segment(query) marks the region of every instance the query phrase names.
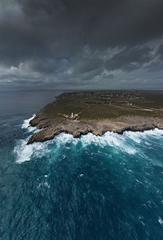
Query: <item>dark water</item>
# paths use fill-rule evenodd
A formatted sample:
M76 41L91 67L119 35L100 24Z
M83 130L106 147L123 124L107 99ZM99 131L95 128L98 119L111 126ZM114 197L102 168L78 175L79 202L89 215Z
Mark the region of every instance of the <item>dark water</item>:
M40 143L26 146L27 139L34 129L27 128L28 122L23 120L30 117L43 105L52 100L58 92L43 92L0 93L0 240L49 240L53 239L60 240L107 240L111 239L116 240L122 239L129 240L135 239L142 240L163 240L163 131L156 130L143 133L126 133L122 136L116 134L108 133L101 137L96 137L90 134L79 139L75 139L70 135L62 134L53 140L45 143Z

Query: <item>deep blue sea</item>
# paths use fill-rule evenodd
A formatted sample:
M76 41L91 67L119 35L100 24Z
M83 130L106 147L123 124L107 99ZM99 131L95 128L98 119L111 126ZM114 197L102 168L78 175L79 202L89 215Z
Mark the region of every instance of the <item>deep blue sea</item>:
M36 143L26 146L27 140L36 129L29 127L29 120L40 108L53 99L60 92L48 91L21 91L9 92L0 92L0 240L163 240L163 131L157 129L143 133L135 132L126 132L122 135L107 132L104 136L99 137L89 134L78 139L74 139L71 135L62 134L52 140L45 143Z

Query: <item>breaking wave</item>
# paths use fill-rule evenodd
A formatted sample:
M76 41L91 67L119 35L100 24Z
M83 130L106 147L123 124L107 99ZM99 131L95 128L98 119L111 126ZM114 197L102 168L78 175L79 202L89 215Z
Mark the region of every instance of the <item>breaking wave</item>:
M120 239L130 240L135 239L148 240L158 240L163 239L163 193L162 189L163 183L163 160L162 156L163 148L163 130L156 129L151 131L139 132L126 131L121 135L111 132L107 132L102 136L96 136L90 133L79 138L75 138L70 134L63 133L49 141L27 145L28 140L34 132L39 130L30 127L29 122L32 118L26 120L20 125L22 119L22 115L15 118L12 124L2 128L3 135L9 137L0 139L5 143L0 150L1 165L0 170L3 173L1 178L1 210L2 214L1 229L5 229L1 234L3 239L9 239L11 235L13 239L33 239L37 240L54 238L58 240L69 239L111 239L115 240Z
M74 146L78 145L78 148L85 148L92 144L98 146L102 148L107 146L111 148L129 155L134 155L140 152L140 146L142 142L147 145L151 145L151 140L159 138L163 135L163 130L156 129L154 130L150 130L143 132L137 132L125 131L122 135L115 133L111 132L107 132L102 136L96 136L91 133L81 136L81 138L75 138L70 134L62 133L56 137L52 140L42 143L36 143L29 145L26 145L31 135L29 135L26 139L22 139L18 141L14 149L14 153L16 157L16 163L22 163L26 161L30 161L33 157L40 158L50 153L55 155L57 152L62 151L62 148L67 147L67 143ZM31 118L24 120L22 125L22 129L24 129L30 133L37 131L37 129L30 126L29 122L36 116L34 114Z
M14 152L16 156L16 162L18 163L22 163L28 161L30 161L32 156L35 156L39 158L43 156L46 149L46 145L42 143L36 143L29 145L27 145L28 139L30 138L28 138L24 140L19 140L19 141L15 147L14 150Z
M31 127L30 125L30 121L33 119L35 119L33 118L37 115L33 114L33 116L31 118L27 119L25 119L21 127L23 129L25 129L29 131L27 132L32 132L36 130L36 128L35 127Z

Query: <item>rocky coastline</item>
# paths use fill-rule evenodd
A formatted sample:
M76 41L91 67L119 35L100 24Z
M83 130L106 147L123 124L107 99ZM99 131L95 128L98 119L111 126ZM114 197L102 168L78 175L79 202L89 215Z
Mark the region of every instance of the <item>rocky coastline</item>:
M163 119L155 118L146 118L138 116L134 117L130 117L120 118L113 121L114 120L101 120L99 121L95 120L84 122L86 121L71 121L69 120L58 123L57 122L52 124L46 119L40 119L38 116L37 118L32 120L30 125L38 128L38 129L42 130L33 134L33 136L29 139L28 144L31 144L35 142L42 142L53 139L56 136L61 133L68 133L73 135L73 137L78 138L82 135L89 134L87 133L92 133L97 136L102 136L105 132L110 131L120 134L122 134L126 131L139 131L144 132L142 131L154 129L156 128L163 129Z
M30 125L37 128L41 130L35 133L34 133L30 139L29 138L28 144L31 144L35 142L42 142L53 139L56 136L62 132L72 134L76 138L77 138L88 133L92 133L97 136L102 136L105 132L110 131L120 134L123 134L124 131L142 131L154 129L156 128L163 129L163 125L162 108L161 109L161 114L150 114L142 115L140 111L139 115L135 110L135 115L133 115L133 109L130 115L127 111L127 114L123 114L117 117L103 118L98 118L90 116L86 118L79 115L78 113L74 114L70 112L70 114L61 114L57 109L58 113L55 116L51 114L56 110L58 101L62 101L61 104L64 104L63 99L65 99L64 95L60 97L54 102L48 105L44 108L30 121ZM70 97L67 93L66 100L69 100ZM63 109L67 112L67 105ZM117 111L115 104L114 107ZM110 104L107 108L109 109ZM126 108L127 110L128 104ZM79 110L81 110L81 106Z

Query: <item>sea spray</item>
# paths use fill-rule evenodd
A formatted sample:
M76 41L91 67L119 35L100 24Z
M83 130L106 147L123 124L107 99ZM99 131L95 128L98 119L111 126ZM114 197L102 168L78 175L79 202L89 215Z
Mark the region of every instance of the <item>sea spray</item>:
M35 118L36 115L34 113L33 116L28 119L25 119L21 127L23 129L24 129L28 130L28 132L34 132L36 129L36 127L32 127L30 124L30 121Z
M11 235L13 239L40 239L44 238L49 239L68 239L78 239L80 240L87 239L89 235L91 239L121 239L130 240L135 239L148 240L158 240L163 239L163 187L163 162L162 158L163 146L163 131L156 129L151 131L139 132L126 132L122 135L109 132L100 137L90 133L79 138L75 138L70 134L61 134L57 136L52 140L41 143L35 143L28 146L27 144L28 138L34 133L29 131L29 124L24 128L20 128L20 124L15 127L15 133L18 128L22 133L16 142L14 138L13 144L15 143L14 153L12 143L9 148L5 148L0 152L1 156L1 164L0 169L2 173L0 176L1 184L1 213L0 226L4 230L2 239L8 239ZM13 133L13 127L9 130Z
M150 145L150 143L148 140L149 137L156 139L163 136L163 130L156 129L154 130L150 130L142 132L137 132L125 131L122 135L115 133L111 132L107 132L102 136L96 136L91 133L84 135L79 138L75 138L70 134L62 133L57 136L52 140L42 143L34 143L30 145L26 145L32 133L38 131L36 128L30 127L29 122L33 119L35 115L30 118L23 121L22 128L28 131L30 135L26 139L22 139L18 140L16 145L14 149L14 153L16 157L16 163L22 163L26 161L30 161L32 158L32 156L36 158L40 158L51 152L53 155L54 153L53 149L57 149L55 153L68 144L74 145L78 145L80 148L84 148L88 146L93 144L100 147L110 147L115 149L118 151L126 153L130 155L133 155L137 153L141 154L139 147L142 141L146 139L146 143Z

